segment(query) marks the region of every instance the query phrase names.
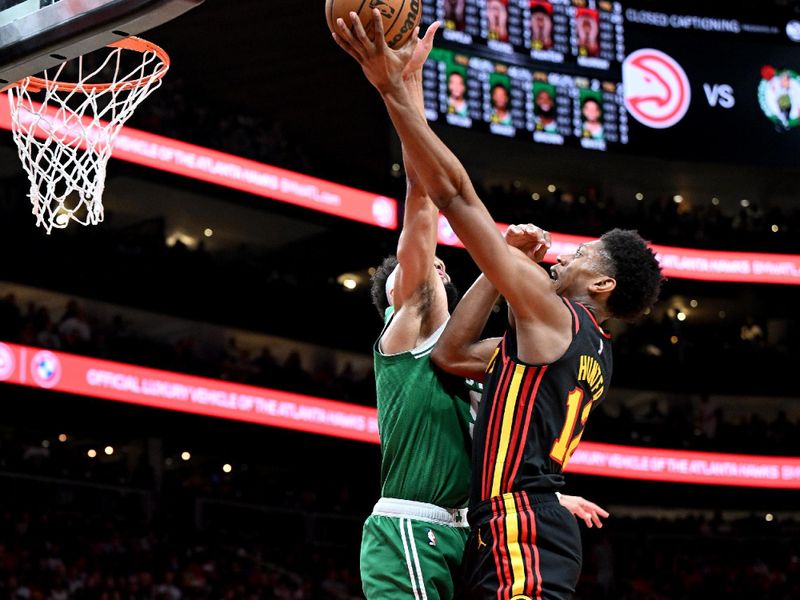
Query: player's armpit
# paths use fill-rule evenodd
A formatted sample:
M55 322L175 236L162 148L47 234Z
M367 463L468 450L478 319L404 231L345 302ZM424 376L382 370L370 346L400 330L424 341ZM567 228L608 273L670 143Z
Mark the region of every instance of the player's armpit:
M434 264L438 226L438 211L414 177L409 177L403 226L396 254L398 262L391 294L391 301L395 309L395 316L381 339L381 350L387 354L397 354L411 350L428 337L448 319L447 297Z
M420 292L424 287L433 285L436 273L433 267L437 242L439 210L432 202L403 148L403 157L407 175L407 189L404 210L403 225L397 248L398 267L393 302L395 307L399 309L408 301L421 301ZM445 308L445 314L441 315L442 320L446 317L446 301L437 303Z

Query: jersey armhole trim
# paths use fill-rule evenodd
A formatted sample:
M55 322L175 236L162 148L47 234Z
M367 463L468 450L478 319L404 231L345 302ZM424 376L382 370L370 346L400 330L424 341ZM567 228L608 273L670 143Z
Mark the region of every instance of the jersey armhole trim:
M434 346L442 334L449 321L448 317L431 335L415 347L411 349L396 353L388 354L383 352L381 348L381 343L384 335L396 313L390 317L375 344L375 352L384 358L393 358L402 356L408 354L412 355L415 359L419 359L429 355L432 351Z
M574 333L573 335L577 335L580 329L580 321L577 313L571 303L568 299L562 297L561 299L571 312L573 325Z
M577 302L576 304L584 310L587 314L597 329L599 333L605 337L605 338L610 340L613 337L603 329L599 324L594 316L588 308L584 304Z

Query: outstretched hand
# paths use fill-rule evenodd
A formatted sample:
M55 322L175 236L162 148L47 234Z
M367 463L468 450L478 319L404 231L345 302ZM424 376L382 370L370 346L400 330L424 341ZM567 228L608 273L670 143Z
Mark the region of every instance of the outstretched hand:
M425 62L429 55L433 46L434 37L436 32L440 26L440 22L436 21L429 26L424 35L419 41L415 48L411 59L406 66L403 73L404 79L421 72Z
M349 14L352 25L352 31L341 17L336 21L337 31L332 35L336 43L359 63L367 79L382 93L399 88L402 84L404 75L415 58L416 50L420 43L418 26L414 31L408 41L396 51L389 48L385 40L382 15L378 9L374 9L372 15L373 23L373 40L370 39L357 14L353 11Z
M509 226L504 235L506 241L509 245L522 251L535 262L541 262L551 247L551 238L550 233L538 227L531 224L526 224L522 225L513 225Z
M560 504L578 518L583 520L586 524L588 528L592 528L593 524L598 528L602 528L604 523L599 519L610 517L609 513L594 503L589 501L582 497L560 494L559 499Z

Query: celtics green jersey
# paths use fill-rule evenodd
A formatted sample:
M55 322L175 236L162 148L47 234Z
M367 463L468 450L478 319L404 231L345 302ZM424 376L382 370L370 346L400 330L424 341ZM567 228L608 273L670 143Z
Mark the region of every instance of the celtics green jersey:
M385 355L379 350L380 338L374 345L374 356L378 418L382 457L381 478L382 496L429 503L448 508L462 508L467 502L470 477L471 437L471 423L469 389L465 381L446 375L431 363L431 352L444 328L444 324L430 338L413 350L393 355ZM394 314L391 306L386 313L386 330Z

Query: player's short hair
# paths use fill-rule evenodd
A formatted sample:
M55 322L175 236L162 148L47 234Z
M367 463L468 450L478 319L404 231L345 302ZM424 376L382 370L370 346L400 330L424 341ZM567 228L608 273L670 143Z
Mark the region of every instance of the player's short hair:
M596 98L592 97L587 97L582 101L581 105L581 109L583 109L587 104L592 103L596 104L598 108L602 111L602 107L601 104Z
M609 275L616 279L616 286L609 296L607 302L608 309L616 319L631 320L638 318L657 301L663 279L662 271L655 254L646 241L635 230L624 230L616 228L606 233L600 238L603 246L602 253L608 263Z
M490 92L491 96L497 88L501 88L505 91L507 96L510 97L510 93L508 87L502 83L495 83L491 88Z
M383 320L386 310L390 305L386 290L386 282L398 266L398 261L395 255L390 255L384 259L371 278L371 294L372 302ZM448 312L452 313L458 303L460 295L458 289L451 280L444 285L448 308ZM431 288L426 288L420 308L422 312L427 310L434 296Z
M397 256L391 255L384 259L371 278L371 296L373 305L376 307L381 318L383 318L386 310L390 304L386 292L386 284L387 280L398 264Z

